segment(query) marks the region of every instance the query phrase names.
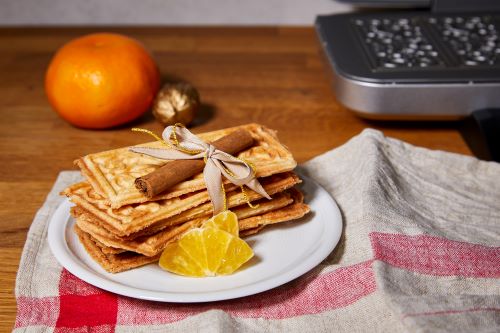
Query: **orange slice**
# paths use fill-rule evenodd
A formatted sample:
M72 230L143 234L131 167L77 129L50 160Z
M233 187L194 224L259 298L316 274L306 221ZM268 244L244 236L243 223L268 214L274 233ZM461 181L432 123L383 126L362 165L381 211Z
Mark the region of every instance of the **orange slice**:
M184 234L177 242L169 244L163 252L160 258L159 264L163 269L176 274L193 277L201 277L232 274L253 256L253 251L247 243L238 237L238 223L236 215L231 212L226 211L217 215L208 221L200 228L193 229Z

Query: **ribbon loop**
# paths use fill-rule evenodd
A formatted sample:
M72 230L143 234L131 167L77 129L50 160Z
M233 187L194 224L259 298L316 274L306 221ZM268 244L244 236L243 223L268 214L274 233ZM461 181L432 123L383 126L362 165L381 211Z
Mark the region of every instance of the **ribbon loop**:
M222 151L218 149L214 146L205 142L182 126L168 126L162 133L163 140L171 147L170 149L137 147L130 148L133 152L145 154L156 158L172 160L183 159L192 159L203 158L205 162L205 166L203 172L205 183L214 208L214 215L224 210L225 204L225 195L222 186L222 175L226 178L233 184L241 187L245 185L254 191L267 199L271 199L265 190L255 177L253 167L246 162Z

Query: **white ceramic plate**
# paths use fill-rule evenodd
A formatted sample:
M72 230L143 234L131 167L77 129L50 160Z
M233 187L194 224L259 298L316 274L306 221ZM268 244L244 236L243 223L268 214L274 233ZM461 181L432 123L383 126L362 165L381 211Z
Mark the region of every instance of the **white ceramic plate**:
M72 204L67 200L60 205L51 219L48 232L48 239L52 252L62 266L79 278L97 287L119 294L140 299L169 302L200 302L215 301L236 298L254 294L274 288L301 276L316 266L332 252L340 238L342 227L341 214L335 202L323 188L309 178L303 177L304 181L302 189L305 194L305 201L311 206L311 213L299 221L266 227L260 234L245 238L256 255L233 275L219 277L199 278L189 278L175 275L162 270L157 264L150 264L143 267L116 274L107 273L86 253L73 230L74 220L70 215L69 211Z

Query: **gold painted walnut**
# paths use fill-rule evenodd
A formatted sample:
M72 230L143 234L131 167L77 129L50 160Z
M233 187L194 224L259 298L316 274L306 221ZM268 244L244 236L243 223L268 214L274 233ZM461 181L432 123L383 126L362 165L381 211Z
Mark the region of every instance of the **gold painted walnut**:
M169 83L164 85L157 95L153 107L153 114L157 120L165 126L181 123L187 126L187 125L193 121L200 104L200 98L196 89L191 85L187 83Z

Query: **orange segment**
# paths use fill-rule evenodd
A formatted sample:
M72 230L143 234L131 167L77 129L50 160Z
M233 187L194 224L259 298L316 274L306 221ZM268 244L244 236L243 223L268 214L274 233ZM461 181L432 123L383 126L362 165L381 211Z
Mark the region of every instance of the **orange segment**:
M205 242L205 246L207 254L207 266L208 270L211 274L216 275L218 269L221 263L225 258L226 252L229 245L234 237L227 232L218 229L212 228L204 228L203 233Z
M180 275L195 277L201 277L205 276L204 272L200 266L183 250L179 247L178 243L171 243L166 247L161 256L159 262L160 267L167 270Z
M168 245L162 254L159 264L162 268L170 272L186 276L197 277L223 275L231 274L253 257L253 252L249 245L237 236L238 232L238 223L236 215L231 212L223 212L205 223L202 227L190 230L181 237L178 242ZM224 228L231 231L231 233L222 229Z
M239 228L238 219L235 213L227 210L216 215L207 221L204 225L206 227L211 227L223 230L235 236L239 236Z
M217 273L219 275L227 275L231 274L235 271L242 265L253 257L254 254L251 248L246 242L239 238L235 237L234 236L227 249L224 257L218 268Z
M203 230L199 228L197 228L188 232L182 237L178 240L179 247L197 263L202 269L206 269L207 265L207 251L205 245L204 238L202 234ZM209 272L205 272L205 276L209 274Z

